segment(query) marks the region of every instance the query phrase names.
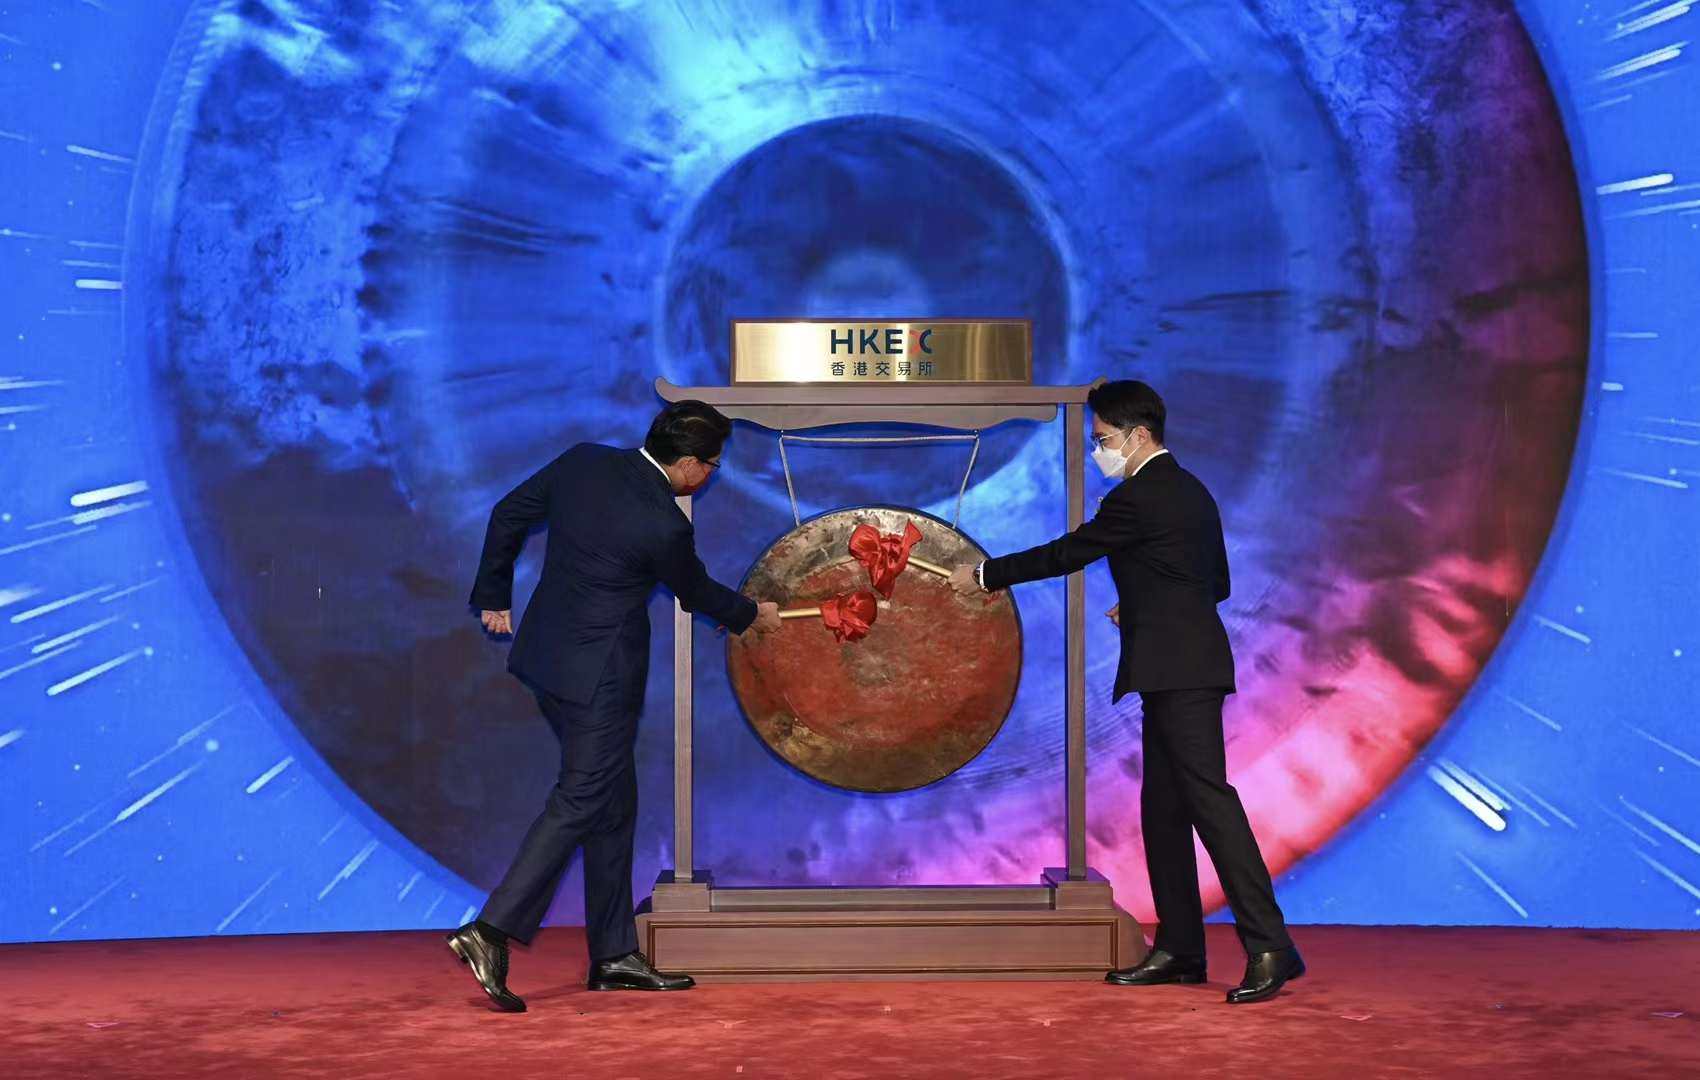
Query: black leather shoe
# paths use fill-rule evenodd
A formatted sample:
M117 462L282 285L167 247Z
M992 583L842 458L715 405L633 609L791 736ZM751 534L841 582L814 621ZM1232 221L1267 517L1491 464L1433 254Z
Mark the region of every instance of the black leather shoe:
M594 991L634 990L655 991L687 990L695 986L694 980L687 975L669 974L657 971L641 952L634 951L622 957L592 963L587 989Z
M1245 976L1241 983L1227 992L1226 1001L1231 1004L1241 1004L1259 1002L1273 997L1287 981L1299 978L1305 974L1306 968L1296 948L1290 947L1281 950L1252 954L1248 958Z
M478 982L499 1010L511 1012L525 1012L527 1007L522 999L508 989L505 982L509 963L509 950L505 941L497 941L481 932L476 924L470 924L447 936L447 944L461 962L469 967Z
M1105 981L1113 985L1134 986L1169 984L1197 984L1205 981L1206 966L1204 957L1177 957L1160 949L1153 949L1143 961L1133 967L1113 970L1106 974Z

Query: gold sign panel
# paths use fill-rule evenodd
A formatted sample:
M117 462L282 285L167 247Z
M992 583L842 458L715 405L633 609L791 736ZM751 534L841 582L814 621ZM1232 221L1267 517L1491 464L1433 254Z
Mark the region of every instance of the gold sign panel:
M860 320L810 320L774 321L734 320L732 327L732 384L898 383L997 383L1032 384L1031 320L1021 319Z

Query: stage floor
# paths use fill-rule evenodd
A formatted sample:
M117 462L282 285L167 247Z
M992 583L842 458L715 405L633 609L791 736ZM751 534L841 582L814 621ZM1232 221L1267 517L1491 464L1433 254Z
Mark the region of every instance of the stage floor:
M1295 931L1312 972L1269 1004L1226 1007L1221 995L1239 977L1241 960L1230 927L1211 926L1211 984L1129 990L1090 983L889 983L720 985L669 995L585 993L582 934L568 929L546 931L532 950L516 950L511 983L532 1005L525 1015L496 1014L433 932L0 946L0 1077L28 1077L681 1077L1178 1077L1700 1076L1700 934L1556 930L1305 927Z

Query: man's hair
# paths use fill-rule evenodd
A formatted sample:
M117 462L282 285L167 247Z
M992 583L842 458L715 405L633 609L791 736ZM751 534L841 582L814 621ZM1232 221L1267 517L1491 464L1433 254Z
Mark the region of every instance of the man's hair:
M1142 426L1147 428L1155 441L1160 444L1165 443L1165 426L1166 410L1162 399L1149 384L1137 380L1117 380L1103 383L1089 392L1087 403L1093 414L1116 428L1127 430Z
M707 461L718 455L732 430L732 422L713 407L699 400L683 400L666 405L654 418L644 441L644 448L659 464L670 465L686 455Z

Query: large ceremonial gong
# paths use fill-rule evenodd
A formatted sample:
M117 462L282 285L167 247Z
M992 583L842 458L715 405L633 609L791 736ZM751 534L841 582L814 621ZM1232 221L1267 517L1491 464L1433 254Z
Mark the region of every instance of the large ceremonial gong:
M729 640L728 663L733 689L751 726L773 752L811 777L839 787L868 792L894 792L920 787L945 777L975 757L999 731L1013 703L1021 666L1021 629L1016 607L1007 591L961 598L944 578L911 565L900 573L863 639L840 643L820 618L787 619L781 631L762 637ZM869 570L849 555L849 537L857 525L868 524L885 534L900 534L912 523L922 535L911 551L913 558L946 567L987 557L977 545L944 521L912 508L877 506L832 511L807 521L775 541L755 562L742 583L745 594L791 609L819 604L835 596L869 588Z

